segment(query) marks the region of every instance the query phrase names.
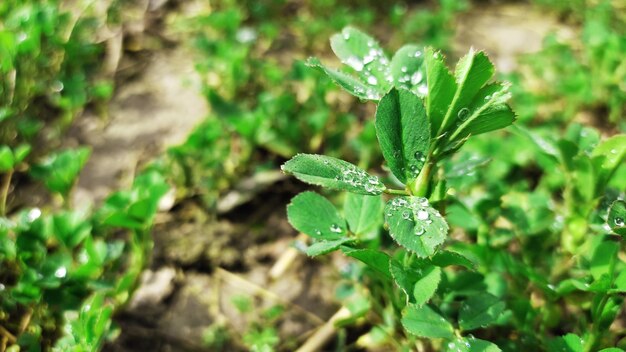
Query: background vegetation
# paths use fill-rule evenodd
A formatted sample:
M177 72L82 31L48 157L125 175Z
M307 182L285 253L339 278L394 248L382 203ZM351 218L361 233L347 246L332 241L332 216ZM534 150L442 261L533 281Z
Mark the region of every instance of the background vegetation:
M622 303L626 285L622 242L623 216L608 213L609 207L626 193L625 143L622 133L626 132L626 3L605 0L501 2L439 0L410 2L294 1L109 1L5 0L0 3L0 301L0 351L173 349L178 350L293 350L315 339L323 350L431 350L478 351L468 339L490 340L503 350L585 351L626 347ZM468 296L492 303L480 325L465 324L453 340L425 339L404 332L386 296L390 291L365 263L347 260L349 253L309 260L314 243L287 226L285 207L295 194L311 188L278 172L280 165L298 153L323 154L343 159L393 182L378 146L374 127L375 104L350 96L306 60L313 55L330 67L340 67L327 40L348 25L373 35L389 55L405 44L434 47L445 54L449 67L471 47L486 49L499 70L497 80L510 82L511 106L518 119L511 128L470 139L455 157L442 161L440 173L447 181L445 215L450 227L446 250L465 258L442 270L434 301L452 321ZM159 148L139 157L130 182L89 206L77 201L75 190L81 171L89 162L93 147L75 132L86 121L98 121L97 135L126 117L108 114L121 90L141 78L147 64L161 52L184 50L192 60L197 91L209 107L209 112L181 143ZM538 50L516 51L512 66L471 33L492 10L507 24L511 13L546 16L552 23ZM380 218L362 234L362 247L389 251L393 245ZM140 299L163 268L172 268L158 302ZM316 189L346 213L354 200L339 193ZM611 162L610 172L600 172L594 160L601 153ZM315 334L321 326L330 327L328 337ZM150 109L142 123L150 126Z

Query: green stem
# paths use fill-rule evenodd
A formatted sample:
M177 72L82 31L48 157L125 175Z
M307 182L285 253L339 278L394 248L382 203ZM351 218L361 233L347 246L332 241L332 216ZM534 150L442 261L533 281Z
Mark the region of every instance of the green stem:
M2 216L6 216L6 204L9 190L13 173L13 169L11 169L5 174L3 179L0 191L0 215Z
M603 334L603 333L600 329L598 321L599 321L599 314L601 314L605 307L608 302L609 296L607 293L602 298L594 315L594 320L589 338L585 341L584 350L585 352L589 352L594 351L598 342Z
M604 334L604 330L601 330L600 323L601 317L607 303L608 303L610 296L608 293L604 293L595 311L592 311L593 325L592 323L591 333L588 338L585 342L584 349L585 352L595 351L598 343ZM616 278L615 271L615 266L618 259L615 255L609 264L610 286L608 287L613 287Z
M409 193L407 191L403 190L390 189L386 189L382 192L384 193L394 195L409 195Z
M428 193L428 187L430 183L431 176L431 172L433 164L431 162L427 161L417 178L414 181L414 182L408 185L410 191L412 195L420 197L426 197Z

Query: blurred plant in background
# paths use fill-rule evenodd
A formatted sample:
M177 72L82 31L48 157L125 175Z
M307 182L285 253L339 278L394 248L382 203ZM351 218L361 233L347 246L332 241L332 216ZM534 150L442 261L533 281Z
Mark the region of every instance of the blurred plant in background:
M204 211L212 217L228 212L281 179L276 167L298 152L317 153L342 158L379 174L389 171L377 146L374 123L375 105L345 94L307 58L314 55L331 67L340 66L329 49L327 38L350 24L378 36L388 49L396 49L406 42L433 46L455 57L453 38L460 15L477 16L485 3L460 0L376 2L215 0L173 24L184 45L193 47L203 93L212 111L181 145L174 146L137 176L131 189L114 193L94 209L76 209L69 200L76 181L90 154L89 147L68 148L63 136L84 109L103 111L113 92L113 76L102 68L108 27L121 25L124 1L3 0L0 7L0 233L0 351L16 342L24 350L96 350L119 333L112 320L133 294L139 275L149 261L152 245L150 230L160 199L171 185L175 186L177 202L199 198ZM606 233L624 231L609 224L623 218L618 207L626 189L626 168L621 161L623 140L611 136L623 130L626 95L626 13L623 3L605 0L533 1L534 6L552 11L575 30L569 38L557 32L545 38L542 51L521 57L519 69L504 78L511 81L512 103L519 119L516 128L470 139L456 156L441 162L440 176L447 181L446 217L452 229L449 249L470 258L466 269L449 271L437 296L448 312L459 307L459 297L487 291L507 304L503 314L487 329L476 328L476 336L496 341L503 349L535 346L540 340L548 351L562 350L564 344L577 351L597 345L626 345L613 339L607 323L620 316L619 304L624 287L622 252ZM351 264L343 268L335 299L348 305L353 316L340 321L336 348L397 346L388 333L394 330L393 310L380 310L383 320L352 331L354 324L364 324L380 287L368 292L368 283L380 283L367 265ZM295 348L294 341L283 337L273 327L282 315L269 308L257 316L241 308L254 319L236 346L261 350ZM205 331L206 345L221 346L237 337L223 321ZM15 197L33 184L47 187L46 204L25 204ZM375 221L362 239L373 247L389 245L380 222ZM254 193L224 207L225 194L251 180ZM355 200L326 193L334 203L353 205ZM601 156L615 163L610 174L603 172ZM346 331L364 333L354 341L348 339ZM514 325L522 335L506 335Z
M606 128L614 125L624 132L625 128L623 116L626 111L626 64L623 59L626 54L626 5L618 2L602 0L602 1L536 2L548 8L558 10L571 21L581 27L572 38L561 38L558 33L552 33L545 38L543 49L537 53L528 55L522 59L523 70L515 75L521 84L518 88L521 102L530 103L521 113L522 120L530 120L538 117L548 122L554 117L560 120L575 120Z

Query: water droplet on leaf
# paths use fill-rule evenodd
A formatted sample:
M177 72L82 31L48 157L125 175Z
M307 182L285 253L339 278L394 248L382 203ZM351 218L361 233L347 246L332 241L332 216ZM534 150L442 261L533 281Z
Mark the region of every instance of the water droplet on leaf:
M421 71L416 71L411 77L411 83L412 85L416 85L422 81L423 77L423 75Z
M469 109L465 108L461 108L463 109L460 109L457 115L460 120L462 121L466 121L469 116Z
M345 62L345 64L351 67L355 70L358 71L362 71L364 66L364 63L354 56L350 56Z
M67 269L64 267L60 267L55 271L54 276L58 278L63 278L65 277L67 273Z
M419 210L416 215L419 220L427 220L429 216L428 212L424 210Z

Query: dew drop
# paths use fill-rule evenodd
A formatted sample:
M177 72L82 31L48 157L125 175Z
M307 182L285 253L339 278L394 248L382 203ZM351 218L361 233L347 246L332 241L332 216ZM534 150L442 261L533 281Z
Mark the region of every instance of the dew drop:
M612 154L617 154L617 150L615 149L611 149L610 152Z
M465 108L461 108L463 109L460 109L457 115L460 120L462 121L466 121L469 116L469 109Z
M367 79L368 84L373 85L377 85L378 81L375 76L369 76Z
M402 66L401 68L401 72L406 73L408 70L409 69L405 66Z
M318 229L317 229L313 232L315 232L315 234L319 236L320 234L321 236L321 231Z
M334 233L341 233L342 231L342 229L336 224L332 224L330 227L330 231Z
M27 219L31 222L37 219L41 216L42 213L40 209L38 208L32 208L27 214Z
M345 64L351 67L355 70L358 71L362 71L364 67L364 63L354 56L350 56L345 62Z
M423 77L423 75L421 71L416 71L411 77L411 83L412 85L416 85L422 81Z
M54 92L60 92L64 89L64 85L61 81L57 80L55 80L52 84L52 86L51 87Z
M425 232L425 230L423 226L419 226L419 225L415 227L415 234L418 236L420 236L424 234Z
M63 278L65 277L67 273L67 269L64 267L60 267L55 271L54 276L58 278Z
M620 217L616 217L614 220L615 225L619 227L625 226L624 225L624 219Z
M28 40L28 35L25 33L24 32L20 32L17 38L17 42L20 43L26 40L27 38Z
M424 210L419 210L416 215L419 220L427 220L429 216L428 212Z
M418 86L417 90L419 94L426 95L428 94L428 88L426 84L421 84L423 85Z
M420 162L425 162L425 155L420 151L416 151L414 155L415 159Z
M256 31L252 28L248 27L243 27L238 30L236 34L236 40L239 42L244 44L253 42L257 39L257 35Z
M402 218L406 220L409 220L410 218L411 213L408 211L403 211L402 214Z

